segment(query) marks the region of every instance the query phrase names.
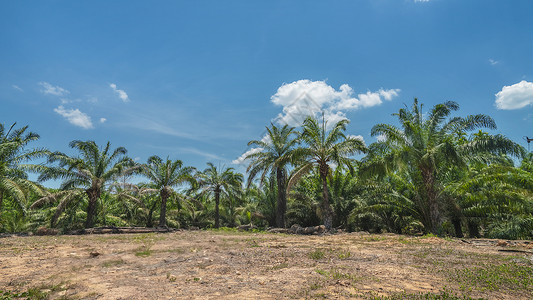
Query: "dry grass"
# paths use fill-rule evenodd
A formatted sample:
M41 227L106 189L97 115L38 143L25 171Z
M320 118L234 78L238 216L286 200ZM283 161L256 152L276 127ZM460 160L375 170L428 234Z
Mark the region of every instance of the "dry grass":
M394 235L344 234L320 236L304 236L226 231L183 231L165 234L9 237L0 240L0 299L13 299L18 296L31 299L157 299L161 298L186 299L204 298L231 299L465 299L477 298L498 299L533 299L533 255L527 252L500 252L494 244L468 244L458 240L429 237L410 237ZM99 252L97 257L90 256L90 252Z

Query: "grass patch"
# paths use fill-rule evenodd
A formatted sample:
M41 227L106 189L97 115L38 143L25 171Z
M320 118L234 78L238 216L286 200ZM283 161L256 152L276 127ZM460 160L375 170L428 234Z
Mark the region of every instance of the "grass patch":
M147 257L151 255L152 253L153 252L149 249L145 249L135 252L135 256L142 257Z
M429 292L427 293L408 293L404 291L398 293L394 293L388 296L378 295L374 292L370 292L360 295L366 299L375 300L402 300L406 299L413 300L463 300L484 299L482 298L471 298L470 296L458 295L450 291L445 288L443 288L438 294Z
M310 258L314 260L319 260L324 258L325 257L325 253L323 249L315 249L315 250L309 253L309 258Z
M347 250L343 249L342 249L319 248L314 250L308 254L308 257L314 260L320 260L326 258L335 258L343 260L345 259L349 259L351 256L351 252Z
M50 293L54 292L63 291L69 289L65 285L65 283L61 283L54 285L42 285L38 287L29 288L29 289L23 292L12 291L6 290L7 291L0 290L0 300L23 299L40 300L49 299Z
M329 271L318 269L316 269L315 272L325 277L327 277L331 279L338 280L344 279L345 280L349 280L353 282L357 281L358 279L355 275L341 272L339 269L332 269Z
M510 261L504 264L496 265L485 264L478 267L452 270L449 277L459 283L461 290L471 291L474 287L481 291L494 291L502 289L513 291L520 290L529 291L533 291L533 267L530 265L525 265Z
M103 262L102 267L107 268L121 265L125 263L125 261L121 259L117 259L119 260L111 260Z
M289 267L288 263L281 263L272 267L272 270L278 270L282 269L287 268Z

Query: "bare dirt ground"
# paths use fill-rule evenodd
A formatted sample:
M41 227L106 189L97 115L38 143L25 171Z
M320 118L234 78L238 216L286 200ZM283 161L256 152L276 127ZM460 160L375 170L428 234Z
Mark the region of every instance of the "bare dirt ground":
M181 231L170 233L85 235L81 236L0 237L0 299L11 299L21 295L34 299L343 299L455 299L459 298L518 299L533 299L533 243L524 242L508 245L496 245L497 241L445 239L433 237L411 237L396 235L374 235L363 233L348 233L318 236L311 236L223 231Z

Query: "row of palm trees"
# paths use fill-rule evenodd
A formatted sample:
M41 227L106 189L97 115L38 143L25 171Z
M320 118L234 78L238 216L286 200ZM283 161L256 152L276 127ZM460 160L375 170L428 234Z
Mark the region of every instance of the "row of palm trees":
M71 216L62 223L70 223L82 206L85 210L84 227L94 227L101 212L105 223L104 200L143 210L146 226L153 226L152 215L159 212L159 226L167 226L167 207L177 207L179 212L171 218L180 219L183 224L219 227L223 225L235 226L239 222L251 222L280 227L298 223L304 225L324 224L328 228L341 227L350 230L386 231L404 233L419 231L462 236L465 228L470 236L478 236L482 233L518 238L533 237L533 157L517 144L502 135L492 135L482 130L497 128L494 120L487 115L452 116L459 107L454 101L437 104L428 111L415 99L411 107L406 107L393 114L398 120L398 125L376 124L370 133L379 139L367 147L361 139L346 134L347 119L330 125L324 118L307 117L300 129L270 124L263 140L252 140L247 144L255 149L246 156L248 179L243 187L244 176L231 168L217 167L211 163L201 172L185 165L180 161L151 156L144 165L136 163L128 157L125 147L111 149L110 143L101 149L92 141L74 141L69 144L77 153L76 157L41 149L25 149L28 143L40 137L34 133L26 133L27 127L17 129L0 127L0 215L3 199L7 197L24 215L27 208L41 211L48 208L50 225L54 227L61 216ZM40 173L39 182L57 178L63 182L58 191L53 191L27 179L27 171ZM131 219L138 214L135 209L123 208L120 220ZM149 182L135 185L128 183L127 177L134 175L145 177ZM47 164L29 164L32 160L47 157ZM521 166L515 167L511 157L522 159ZM360 161L355 160L353 155L367 153ZM221 204L224 209L224 224L221 224ZM205 219L213 218L214 224Z

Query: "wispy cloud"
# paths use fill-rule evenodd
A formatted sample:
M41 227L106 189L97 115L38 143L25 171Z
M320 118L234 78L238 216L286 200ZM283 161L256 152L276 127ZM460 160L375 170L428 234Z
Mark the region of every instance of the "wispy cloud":
M107 119L102 117L102 118L99 119L100 123L104 123L108 120Z
M307 116L315 116L320 113L323 113L330 126L341 120L346 118L345 112L379 105L385 100L389 101L399 95L400 89L383 89L373 92L369 91L355 96L353 90L348 84L344 84L337 90L323 81L300 80L287 84L283 84L271 98L271 101L275 104L283 107L282 113L279 114L276 119L279 124L288 124L292 126L300 126Z
M24 90L17 85L12 85L12 87L16 90L21 91L19 92L24 92Z
M65 109L61 104L60 106L54 109L54 111L65 118L70 123L74 125L85 129L89 129L94 128L90 116L82 112L78 109Z
M186 130L181 131L174 128L175 127L168 126L159 122L136 113L131 113L133 114L128 114L128 119L132 120L122 124L129 127L136 128L142 130L150 131L154 132L158 134L162 134L177 137L185 138L193 140L204 140L204 138L200 136L196 133L192 133Z
M64 96L70 93L69 91L63 88L58 86L54 86L47 82L40 82L38 83L43 89L40 91L44 94L48 94L56 96Z
M414 0L414 2L428 2L431 0Z
M489 62L492 66L499 64L499 61L495 60L491 58L490 57Z
M185 153L189 153L198 155L209 159L216 160L225 160L225 159L215 154L206 152L195 148L185 147L179 147L178 150Z
M244 164L244 163L249 155L260 152L264 149L262 148L252 148L243 153L243 154L236 159L232 161L232 164Z
M126 92L124 90L118 89L116 84L112 83L108 86L110 86L123 102L128 102L130 101L128 96Z
M505 110L510 110L519 109L525 107L529 105L533 105L533 83L524 80L516 84L509 86L504 86L501 91L496 94L495 104L498 109Z

